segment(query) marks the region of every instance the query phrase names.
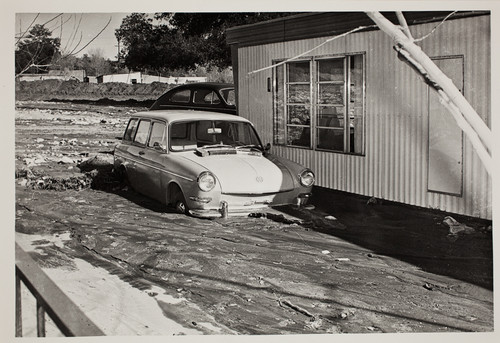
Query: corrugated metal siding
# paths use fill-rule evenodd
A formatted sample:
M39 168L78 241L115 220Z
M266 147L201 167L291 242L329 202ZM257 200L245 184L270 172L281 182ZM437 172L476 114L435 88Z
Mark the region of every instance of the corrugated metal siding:
M485 15L480 17L451 21L434 32L432 39L427 39L422 42L422 49L432 56L464 55L464 95L482 118L490 125L491 119L490 110L490 84L491 80L490 71L490 17ZM474 150L468 139L464 135L463 159L464 163L463 178L463 198L428 192L427 197L427 206L453 212L461 213L484 218L491 218L492 214L491 203L491 180ZM416 37L422 36L428 33L434 25L423 25L414 28L413 32Z
M361 26L370 26L374 24L365 13L359 12L313 12L294 15L259 23L229 28L226 32L227 41L228 45L237 44L241 47L259 44L268 44L287 41L320 37L340 34ZM450 11L410 11L403 12L409 25L418 24L440 21L450 13ZM459 11L454 14L453 18L482 15L490 12L486 11ZM395 12L382 12L391 22L398 23Z
M324 55L349 52L366 52L365 155L361 156L322 152L274 145L272 152L311 167L317 175L317 185L324 187L425 207L434 208L456 213L491 219L491 180L468 140L464 137L463 160L463 197L427 192L428 144L428 88L410 67L398 59L388 36L379 31L356 33L323 46L310 55ZM481 16L449 21L442 25L429 37L419 44L430 57L464 55L464 94L478 112L490 124L490 45L490 16ZM248 76L248 72L270 65L273 60L293 57L322 43L326 38L311 39L249 47L239 49L239 110L241 115L250 119L261 134L264 142L273 142L272 93L267 92L267 78L273 76L270 70ZM436 23L411 26L414 37L422 37L436 27Z

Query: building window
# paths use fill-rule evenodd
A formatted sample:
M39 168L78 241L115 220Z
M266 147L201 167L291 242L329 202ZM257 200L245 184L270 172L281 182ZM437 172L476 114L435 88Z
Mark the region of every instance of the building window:
M319 57L289 62L275 68L274 117L274 144L343 153L364 154L364 63L362 54L331 57Z

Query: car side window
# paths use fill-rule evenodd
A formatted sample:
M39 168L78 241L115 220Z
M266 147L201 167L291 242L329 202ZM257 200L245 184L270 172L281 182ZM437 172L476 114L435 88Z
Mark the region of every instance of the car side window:
M235 105L236 104L235 93L234 89L222 89L221 92L222 95L227 104L231 105Z
M149 131L150 125L151 124L149 120L140 120L134 140L134 142L138 144L145 145L147 140Z
M193 98L193 102L199 104L219 104L220 100L216 93L214 91L206 90L196 90Z
M210 103L213 104L220 104L220 100L217 94L213 91L205 97L205 100Z
M171 95L170 100L171 102L184 103L188 103L190 100L190 95L191 91L188 89L184 90L180 90L176 92Z
M150 137L148 144L148 147L153 147L156 142L162 146L166 146L165 139L165 127L166 127L165 123L161 122L153 122Z
M129 122L123 138L124 141L132 141L133 138L136 132L137 128L138 119L134 118L129 121Z

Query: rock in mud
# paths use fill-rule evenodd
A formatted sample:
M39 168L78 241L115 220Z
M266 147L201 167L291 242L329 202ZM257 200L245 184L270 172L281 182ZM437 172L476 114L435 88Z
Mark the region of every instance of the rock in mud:
M73 159L70 158L66 156L64 156L57 162L60 164L70 164L74 163Z
M455 235L459 233L461 233L470 234L474 232L474 229L468 226L457 221L452 217L448 216L444 218L443 223L444 224L446 224L449 228L449 232L451 235Z
M114 158L113 153L99 153L83 161L77 165L79 169L83 172L87 172L91 171L95 169L100 170L110 170L113 168Z

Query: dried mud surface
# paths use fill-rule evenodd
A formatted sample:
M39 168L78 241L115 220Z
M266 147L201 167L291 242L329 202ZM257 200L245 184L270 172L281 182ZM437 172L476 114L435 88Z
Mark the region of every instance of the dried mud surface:
M128 114L138 109L134 108L40 103L19 103L16 112L16 232L20 235L32 235L35 250L29 253L43 268L76 269L74 259L82 259L119 277L125 282L141 290L161 289L167 294L184 300L174 305L157 301L165 316L189 328L196 328L205 334L310 334L399 332L488 332L493 330L492 260L491 227L483 223L467 223L470 229L453 234L442 224L443 215L426 215L427 231L414 230L404 236L402 222L418 218L391 218L381 205L363 205L354 210L321 193L315 208L302 209L284 208L270 210L265 215L225 220L203 220L177 214L117 183L111 173L112 150L124 130ZM41 236L69 236L61 245L39 238ZM476 241L474 250L464 250L467 241ZM384 230L375 228L385 222Z

